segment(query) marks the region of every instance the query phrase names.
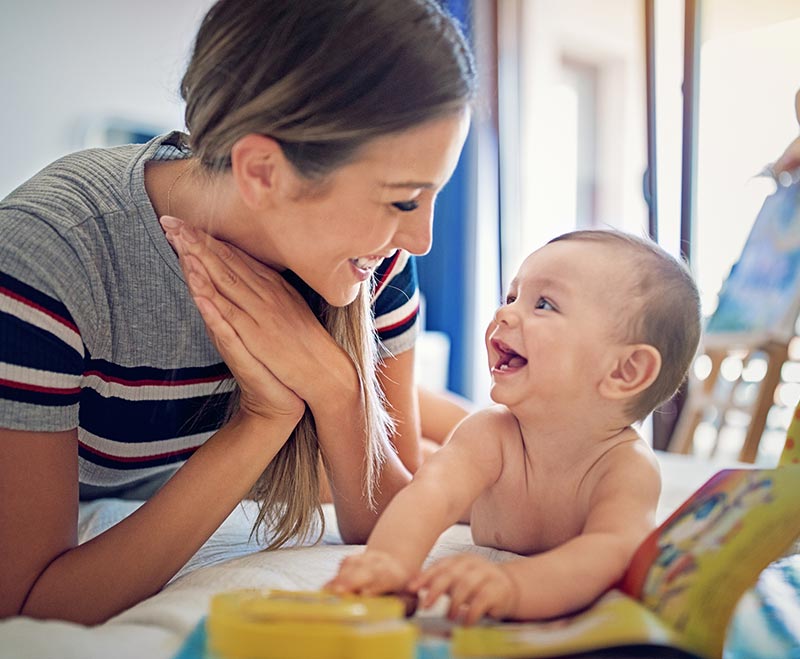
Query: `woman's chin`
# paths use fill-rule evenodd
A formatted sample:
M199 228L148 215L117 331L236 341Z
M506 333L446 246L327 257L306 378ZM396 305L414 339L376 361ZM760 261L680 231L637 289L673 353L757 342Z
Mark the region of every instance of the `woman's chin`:
M355 301L358 295L361 284L351 287L342 289L318 291L318 292L325 300L329 304L334 307L343 307L348 305Z

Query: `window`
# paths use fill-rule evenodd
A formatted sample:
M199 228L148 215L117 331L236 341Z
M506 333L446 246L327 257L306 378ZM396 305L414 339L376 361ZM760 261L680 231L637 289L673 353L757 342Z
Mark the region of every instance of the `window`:
M498 5L499 17L500 69L501 191L504 287L524 256L554 236L576 228L612 226L640 234L647 229L648 213L641 189L646 163L646 107L644 58L643 3L639 0L604 0L598 3L581 0L501 0Z

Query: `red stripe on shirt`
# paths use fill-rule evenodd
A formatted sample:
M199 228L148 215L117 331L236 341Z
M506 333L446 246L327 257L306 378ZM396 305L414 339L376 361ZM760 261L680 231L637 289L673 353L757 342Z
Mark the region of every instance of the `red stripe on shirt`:
M172 451L156 454L150 454L142 456L131 456L125 457L113 455L99 450L84 443L79 441L79 446L91 453L105 458L109 460L128 463L143 462L163 459L191 452L196 451L199 447L188 447ZM146 447L146 442L140 445Z
M380 327L375 329L384 332L393 329L402 325L406 323L410 320L417 314L419 309L419 305L416 305L413 311L401 320L394 323L390 325Z
M373 294L373 298L377 298L382 289L382 288L389 278L389 276L393 271L399 259L401 253L400 250L397 250L390 264L377 283L375 290Z
M19 382L0 378L0 386L6 386L12 388L51 394L66 395L72 395L80 393L80 387L69 388L49 387Z
M164 386L166 387L199 384L213 382L222 382L226 380L232 379L230 375L214 376L173 381L145 379L143 380L126 380L121 378L108 375L96 370L85 372L84 377L93 375L106 382L119 384L132 387L149 386Z
M76 325L72 322L56 314L50 310L4 287L0 287L0 293L4 294L9 297L20 302L26 306L41 312L78 334L80 333Z

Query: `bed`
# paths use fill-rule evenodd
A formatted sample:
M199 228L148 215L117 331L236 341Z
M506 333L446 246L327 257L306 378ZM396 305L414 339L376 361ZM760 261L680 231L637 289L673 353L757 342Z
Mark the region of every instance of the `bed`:
M57 621L41 621L19 617L0 622L0 659L127 659L170 659L176 655L187 637L206 613L210 597L216 592L240 588L316 589L333 576L340 561L348 554L359 551L360 547L343 545L337 532L332 507L325 506L327 525L321 544L313 546L298 546L265 553L249 537L254 511L253 505L243 504L237 508L215 534L161 592L99 626L88 627ZM658 512L660 522L722 465L675 454L659 454L665 485ZM79 536L83 543L132 512L141 503L110 499L104 499L82 504L80 511ZM473 545L467 526L457 525L446 531L437 542L429 560L464 551L478 552L494 560L510 559L511 554Z

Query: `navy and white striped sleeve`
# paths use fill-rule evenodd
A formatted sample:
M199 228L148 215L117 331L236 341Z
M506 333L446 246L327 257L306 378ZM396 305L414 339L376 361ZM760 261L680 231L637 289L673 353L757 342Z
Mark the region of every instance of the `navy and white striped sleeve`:
M78 407L83 370L84 348L79 331L66 307L58 300L4 272L0 272L0 427L20 430L53 431L75 428L78 424Z
M373 305L376 327L381 344L383 354L398 354L411 349L414 345L419 332L419 298L416 265L414 257L404 250L399 250L391 257L384 260L375 272L375 289L373 295Z

